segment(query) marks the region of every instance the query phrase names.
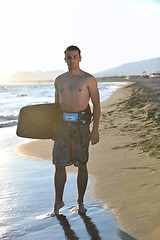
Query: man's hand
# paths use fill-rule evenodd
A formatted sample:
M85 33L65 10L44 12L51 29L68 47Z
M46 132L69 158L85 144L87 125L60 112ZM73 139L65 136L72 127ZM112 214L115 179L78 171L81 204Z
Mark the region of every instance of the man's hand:
M91 133L91 144L94 145L99 142L99 131L97 130L93 130Z

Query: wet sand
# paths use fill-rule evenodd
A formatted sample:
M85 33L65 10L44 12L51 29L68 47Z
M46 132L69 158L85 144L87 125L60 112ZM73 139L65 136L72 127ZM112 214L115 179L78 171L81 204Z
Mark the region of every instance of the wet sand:
M160 127L160 79L151 79L135 78L129 80L132 84L120 89L109 99L101 104L102 108L100 127L100 142L96 145L90 147L90 157L88 165L89 173L94 179L91 190L91 194L92 198L103 203L104 207L113 211L117 219L121 235L121 239L156 240L160 239L160 183ZM15 150L20 154L51 161L52 140L39 140L20 145ZM74 167L69 167L68 171L75 171Z

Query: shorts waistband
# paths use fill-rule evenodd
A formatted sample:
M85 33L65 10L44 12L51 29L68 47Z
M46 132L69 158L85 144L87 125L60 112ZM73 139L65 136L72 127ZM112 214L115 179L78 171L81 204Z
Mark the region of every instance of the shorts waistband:
M63 117L64 112L66 114L72 114L70 115L74 114L72 115L77 114L78 116L78 118L76 122L72 121L73 120L67 122L76 123L77 123L81 125L89 124L91 123L92 115L91 110L89 105L88 104L87 108L81 111L77 112L70 112L62 111L62 119ZM63 120L64 122L64 119Z

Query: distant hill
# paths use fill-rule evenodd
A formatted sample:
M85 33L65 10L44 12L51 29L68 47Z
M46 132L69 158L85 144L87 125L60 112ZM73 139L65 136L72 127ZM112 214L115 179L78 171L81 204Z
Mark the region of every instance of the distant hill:
M144 71L148 74L152 73L153 72L160 71L160 57L156 58L145 60L140 61L136 62L127 63L113 68L103 71L99 72L94 74L95 77L100 77L117 76L124 76L137 75L141 75Z
M36 71L32 72L26 71L18 72L10 76L8 79L9 82L19 83L22 82L36 82L49 81L53 81L56 77L64 72L65 71L60 70L56 70L54 71Z
M149 73L160 71L160 57L156 58L135 62L127 63L110 69L106 70L93 74L96 77L107 77L122 76L141 75L145 70L146 74L151 74ZM55 70L51 71L33 71L35 72L26 71L18 72L12 75L7 80L11 83L18 83L22 82L23 83L34 82L38 82L53 81L56 77L65 72L62 70Z

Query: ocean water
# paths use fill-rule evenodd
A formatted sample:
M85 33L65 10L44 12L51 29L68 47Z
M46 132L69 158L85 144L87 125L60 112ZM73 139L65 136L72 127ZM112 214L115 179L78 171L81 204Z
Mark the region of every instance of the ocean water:
M0 128L9 127L17 125L19 111L23 106L44 103L50 103L54 102L54 85L51 83L47 83L41 84L32 84L16 85L18 84L12 85L0 85ZM109 97L116 89L125 84L126 83L119 82L115 82L111 83L99 82L98 85L100 93L100 100L103 101Z
M42 161L28 157L23 157L15 153L14 149L17 145L30 140L16 137L16 127L20 108L24 106L33 104L54 102L54 88L53 84L43 84L15 85L0 85L0 178L1 182L0 187L0 239L8 240L19 239L43 240L44 239L50 240L77 239L91 239L100 240L98 239L115 240L120 239L118 233L117 224L114 215L108 210L103 208L102 204L90 198L90 191L92 183L92 179L90 177L85 199L85 203L88 209L87 215L81 216L75 212L69 211L75 206L77 193L76 190L76 174L69 174L64 194L66 204L62 211L62 214L58 217L51 218L47 217L47 213L52 212L54 195L53 186L53 165L47 161ZM98 83L101 101L105 100L115 92L117 88L121 87L125 83Z

